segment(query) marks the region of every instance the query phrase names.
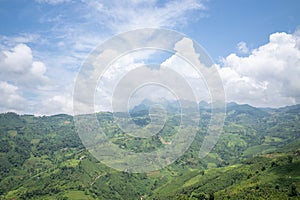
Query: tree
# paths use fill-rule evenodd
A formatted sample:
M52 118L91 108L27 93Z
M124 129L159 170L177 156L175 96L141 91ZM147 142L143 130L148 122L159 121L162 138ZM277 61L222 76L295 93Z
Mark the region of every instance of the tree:
M291 190L289 196L293 197L294 196L298 196L298 193L297 188L295 183L293 182L291 185Z

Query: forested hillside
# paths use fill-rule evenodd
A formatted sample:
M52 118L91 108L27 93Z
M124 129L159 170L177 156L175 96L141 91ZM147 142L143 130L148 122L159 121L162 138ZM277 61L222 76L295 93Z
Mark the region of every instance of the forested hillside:
M171 165L160 170L146 173L132 173L120 172L110 168L95 159L83 146L76 132L72 116L66 115L42 116L38 117L31 115L20 115L13 113L0 114L0 199L144 199L300 199L300 105L291 106L278 109L263 109L232 103L227 105L227 116L225 121L224 130L215 147L203 160L198 158L199 149L207 130L207 124L210 118L210 109L205 107L200 110L201 118L196 137L188 151ZM172 141L178 118L175 113L166 124L161 132L149 139L139 139L128 137L113 123L112 112L97 113L98 120L113 143L128 151L145 152L153 151L162 147ZM141 126L149 122L148 112L139 109L133 115L135 123Z

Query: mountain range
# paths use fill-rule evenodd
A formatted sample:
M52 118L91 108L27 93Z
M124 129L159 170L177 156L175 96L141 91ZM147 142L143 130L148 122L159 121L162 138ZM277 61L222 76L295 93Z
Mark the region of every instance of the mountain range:
M78 135L72 116L63 114L48 116L20 115L11 112L0 114L0 199L127 199L293 199L300 199L300 104L279 108L257 108L246 104L242 105L234 103L227 104L226 117L222 133L217 143L210 153L203 159L198 158L199 149L206 135L211 113L208 103L200 102L200 121L195 139L187 151L172 164L162 169L145 173L133 173L118 171L108 167L93 157L83 145ZM112 143L127 151L138 152L149 152L162 148L171 143L178 125L176 120L177 102L165 104L170 114L170 118L160 132L150 138L135 138L124 133L113 121L113 113L107 112L100 112L96 114L100 124ZM138 125L143 126L149 124L149 112L152 102L147 101L131 109L131 116Z

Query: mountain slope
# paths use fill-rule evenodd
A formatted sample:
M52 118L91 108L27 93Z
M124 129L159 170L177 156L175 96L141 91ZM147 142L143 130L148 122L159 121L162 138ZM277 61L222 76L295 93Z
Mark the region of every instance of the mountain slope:
M206 132L210 116L210 110L203 107L201 111L201 122L194 141L188 150L177 160L169 166L161 170L142 174L133 174L117 171L107 167L91 156L85 149L76 133L72 116L61 115L37 117L30 115L18 115L14 113L0 114L0 199L146 199L246 199L278 199L299 198L300 179L299 174L300 165L299 161L300 138L299 105L278 109L260 109L245 105L231 104L227 110L227 116L224 127L224 131L214 149L203 159L198 159L198 152ZM161 132L149 139L137 139L126 136L113 122L113 113L100 113L96 115L100 123L112 142L126 150L139 152L148 151L154 151L167 145L172 139L176 129L178 117L174 113ZM141 113L133 119L142 126L148 119L147 113Z

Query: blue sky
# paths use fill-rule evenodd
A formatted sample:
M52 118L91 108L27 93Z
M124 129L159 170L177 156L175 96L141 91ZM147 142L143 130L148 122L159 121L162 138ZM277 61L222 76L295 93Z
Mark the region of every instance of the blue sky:
M283 32L292 33L298 28L300 20L299 7L300 9L300 2L296 0L290 0L286 1L280 0L265 1L254 0L250 1L244 0L232 0L224 1L213 0L209 1L202 1L206 9L192 10L183 17L189 18L184 22L179 23L174 26L163 25L162 27L171 28L177 30L186 34L206 48L210 55L217 61L219 57L224 57L235 51L236 44L244 40L250 47L254 48L267 42L270 34L276 32ZM6 36L17 36L21 34L47 34L52 32L54 28L60 24L66 24L69 26L75 26L79 24L88 30L92 30L107 37L112 34L116 34L116 30L112 30L104 24L96 23L97 19L86 19L77 13L84 12L89 12L81 7L88 6L79 1L60 3L65 1L39 1L44 3L39 3L34 1L20 0L1 0L0 21L1 25L0 34ZM46 35L56 42L57 35L54 33L53 37ZM159 0L156 5L162 6L166 3ZM49 2L55 2L50 5ZM178 21L175 17L173 20Z
M236 44L244 40L250 47L255 48L268 42L269 35L275 32L282 32L293 33L298 28L300 20L299 7L300 9L300 2L296 0L290 0L286 1L280 0L265 0L261 1L257 0L230 0L222 1L215 0L206 2L207 9L206 13L208 17L194 23L194 24L190 26L189 35L190 35L202 44L216 61L219 56L224 57L235 51Z
M257 106L270 106L275 107L299 103L299 90L297 77L290 79L291 76L300 75L298 55L299 46L300 4L299 0L254 0L250 1L246 0L181 0L166 1L154 0L126 0L122 1L64 0L0 0L0 71L0 90L3 95L0 105L0 112L13 111L24 113L49 114L64 112L71 113L73 84L81 64L90 52L102 42L115 34L139 28L149 27L173 29L185 34L202 45L218 65L227 95L229 101L236 101L240 103L247 103ZM274 71L284 70L286 74L278 73L271 73L269 67L270 63L277 67ZM238 84L245 88L230 88ZM263 95L264 102L257 100L262 98L258 95ZM273 93L274 88L280 88ZM286 87L291 89L288 93ZM37 105L42 106L37 110ZM273 96L278 97L275 101ZM283 57L285 53L289 56Z

